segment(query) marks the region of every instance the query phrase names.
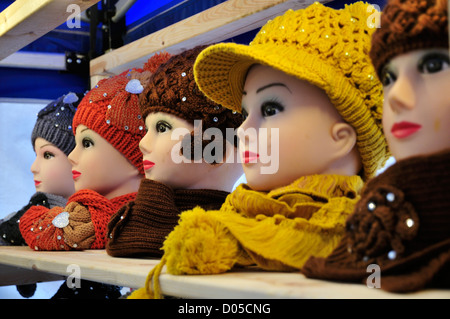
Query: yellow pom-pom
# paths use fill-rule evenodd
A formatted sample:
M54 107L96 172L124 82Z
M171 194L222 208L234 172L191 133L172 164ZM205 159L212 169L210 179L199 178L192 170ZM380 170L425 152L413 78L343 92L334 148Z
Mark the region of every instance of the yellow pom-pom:
M214 218L216 211L205 211L198 206L192 210L183 212L180 216L179 224L174 229L168 236L163 247L165 254L167 270L170 274L176 275L191 274L214 274L226 272L231 269L236 262L239 255L239 249L237 240L231 234L224 225Z

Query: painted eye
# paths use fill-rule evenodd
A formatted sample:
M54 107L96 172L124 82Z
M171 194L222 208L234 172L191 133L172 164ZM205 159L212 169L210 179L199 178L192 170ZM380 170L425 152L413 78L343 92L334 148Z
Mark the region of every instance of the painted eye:
M386 69L384 69L381 74L381 81L383 86L387 86L393 83L396 79L396 75L392 72Z
M48 159L46 160L53 158L55 155L52 153L48 151L45 151L43 155L44 159Z
M82 143L83 147L85 148L89 148L93 146L94 144L92 140L88 138L83 138Z
M284 108L280 103L270 101L272 102L264 102L262 106L261 107L261 112L263 117L266 117L273 116L284 110Z
M443 54L438 54L432 53L434 54L429 54L423 57L420 61L418 65L418 68L420 72L427 74L436 73L449 68L449 57Z
M172 128L171 125L164 121L158 121L155 127L156 131L160 133L163 133L171 129Z

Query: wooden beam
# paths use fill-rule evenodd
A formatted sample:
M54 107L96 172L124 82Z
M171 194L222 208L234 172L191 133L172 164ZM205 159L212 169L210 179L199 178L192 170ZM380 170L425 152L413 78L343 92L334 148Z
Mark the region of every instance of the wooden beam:
M55 53L33 52L15 52L7 57L0 61L0 67L28 68L38 69L57 70L66 70L66 58L64 53Z
M68 5L75 5L79 7L81 13L82 12L100 0L35 0L31 1L27 0L17 0L0 13L0 60L5 58L24 47L65 22L77 12Z
M295 10L306 7L314 2L314 0L229 0L144 37L115 50L107 53L95 59L90 62L90 77L98 76L90 79L92 87L98 82L94 80L102 76L118 74L129 68L140 67L156 52L165 51L176 54L201 44L208 44L223 41L237 35L253 30L262 26L270 19L282 14L289 9ZM322 4L331 1L321 0Z

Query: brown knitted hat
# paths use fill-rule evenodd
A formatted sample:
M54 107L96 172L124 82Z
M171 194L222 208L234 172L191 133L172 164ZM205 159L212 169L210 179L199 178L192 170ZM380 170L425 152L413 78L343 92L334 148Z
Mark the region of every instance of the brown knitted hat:
M210 128L219 128L223 137L227 137L226 128L237 129L242 122L242 115L225 108L207 98L199 89L195 81L193 73L193 66L197 56L206 46L199 46L171 57L166 63L161 64L160 66L151 77L140 97L140 107L144 120L149 113L156 112L163 112L171 114L193 123L193 125L195 120L202 120L202 132ZM186 137L189 141L184 140L183 143L191 143L192 154L183 154L186 158L193 159L194 151L194 131L191 135ZM202 149L208 144L214 141L208 140L202 140ZM231 143L237 146L237 138L234 137ZM223 143L223 150L225 155L225 143Z
M450 287L450 199L448 195L450 190L450 150L428 156L419 156L397 162L383 173L369 181L362 192L361 199L355 207L355 212L347 220L347 231L341 242L327 258L312 257L306 262L302 270L306 277L341 281L365 282L372 273L366 268L371 264L379 265L381 272L381 288L388 291L399 292L415 291L429 286Z
M447 0L389 0L382 12L381 17L381 27L376 30L372 37L372 44L370 55L376 71L379 77L384 66L390 59L398 55L414 50L428 48L449 48L448 27L448 7Z

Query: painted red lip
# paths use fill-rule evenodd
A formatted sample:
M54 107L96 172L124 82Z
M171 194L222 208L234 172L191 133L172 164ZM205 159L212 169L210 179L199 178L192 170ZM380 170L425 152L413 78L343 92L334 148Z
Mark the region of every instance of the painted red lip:
M41 184L41 181L34 180L35 186L39 186L37 185Z
M148 170L152 168L152 167L156 164L148 160L144 160L143 163L144 170Z
M404 122L395 123L392 127L391 129L391 133L397 138L404 138L409 136L420 130L422 126L419 124L404 121Z
M72 170L73 178L74 180L81 176L81 173L75 170Z
M255 162L259 158L259 154L251 152L252 151L246 151L242 153L244 154L243 155L244 163Z

